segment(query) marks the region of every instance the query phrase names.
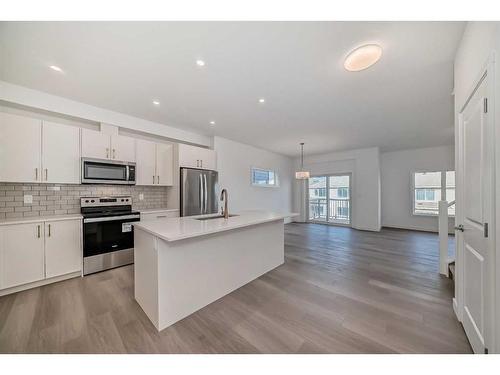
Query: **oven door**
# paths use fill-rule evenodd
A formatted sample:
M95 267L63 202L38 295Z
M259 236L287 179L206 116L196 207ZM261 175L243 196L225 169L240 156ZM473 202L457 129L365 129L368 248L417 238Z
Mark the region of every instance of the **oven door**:
M83 252L84 257L90 257L98 255L126 249L132 249L134 246L134 236L132 223L140 220L140 215L127 215L125 216L89 218L85 218L83 226Z
M82 183L93 184L125 184L130 185L135 184L135 173L130 173L131 171L135 171L135 163L119 162L106 160L83 158L82 161Z

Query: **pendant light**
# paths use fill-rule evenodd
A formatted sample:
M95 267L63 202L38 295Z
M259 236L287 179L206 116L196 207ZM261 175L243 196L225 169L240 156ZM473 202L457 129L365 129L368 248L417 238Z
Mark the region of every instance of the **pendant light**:
M304 168L304 162L303 164L304 156L304 152L303 150L304 146L304 142L300 143L301 147L301 169L295 173L295 178L299 180L304 180L309 178L310 176L310 175L309 171L305 171Z

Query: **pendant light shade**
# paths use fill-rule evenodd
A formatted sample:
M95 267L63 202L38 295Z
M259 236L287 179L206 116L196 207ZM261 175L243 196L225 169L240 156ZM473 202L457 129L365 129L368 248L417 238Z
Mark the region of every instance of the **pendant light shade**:
M310 174L309 171L305 171L304 168L303 162L304 156L304 152L303 150L304 146L304 142L300 143L301 147L301 169L295 173L295 178L299 180L303 180L308 179L310 178Z

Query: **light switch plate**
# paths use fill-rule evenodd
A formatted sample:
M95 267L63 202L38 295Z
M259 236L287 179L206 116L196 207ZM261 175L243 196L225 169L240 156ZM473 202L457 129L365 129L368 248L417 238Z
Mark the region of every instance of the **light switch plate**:
M33 196L31 195L24 195L24 204L32 204L33 202Z
M144 194L142 193L139 194L139 199L140 201L144 200Z

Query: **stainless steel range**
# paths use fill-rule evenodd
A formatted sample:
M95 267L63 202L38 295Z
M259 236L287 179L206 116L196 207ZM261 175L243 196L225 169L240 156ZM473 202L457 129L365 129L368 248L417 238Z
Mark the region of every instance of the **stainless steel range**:
M128 196L113 196L111 197L85 197L81 198L81 212L83 216L83 258L84 262L83 266L85 275L133 263L134 259L133 249L134 243L134 236L132 223L140 220L140 213L136 211L132 211L132 197Z

